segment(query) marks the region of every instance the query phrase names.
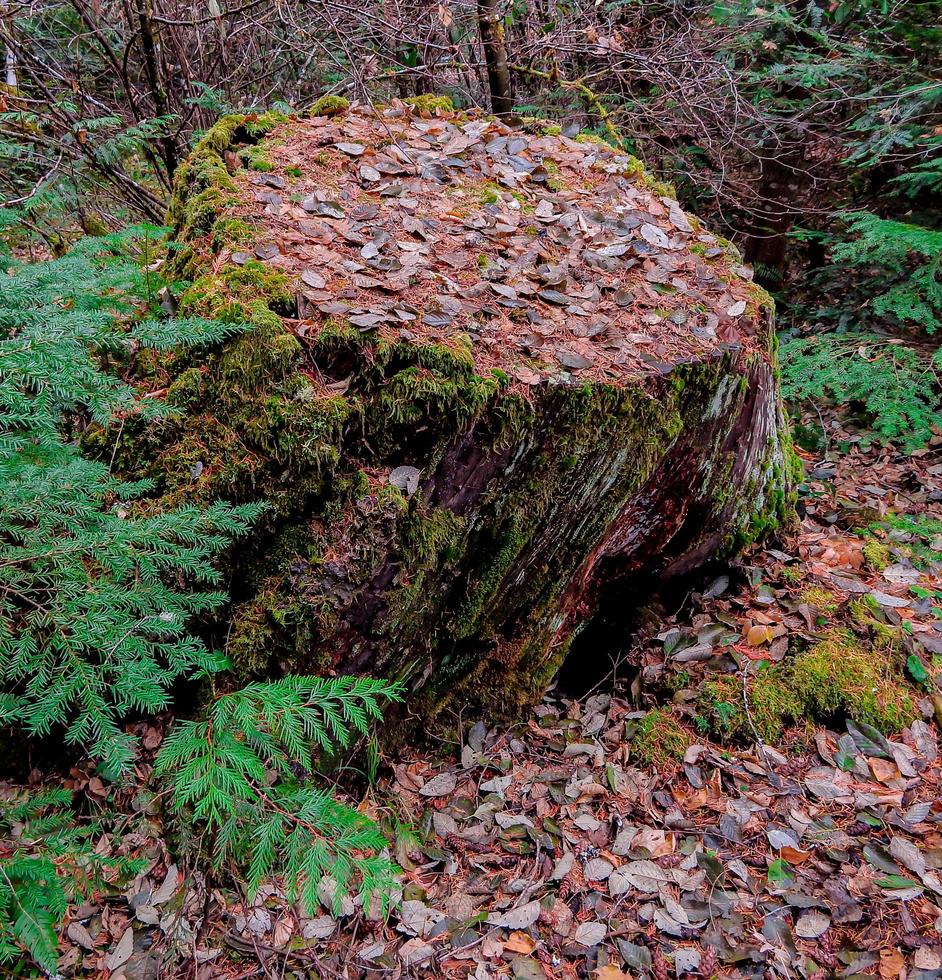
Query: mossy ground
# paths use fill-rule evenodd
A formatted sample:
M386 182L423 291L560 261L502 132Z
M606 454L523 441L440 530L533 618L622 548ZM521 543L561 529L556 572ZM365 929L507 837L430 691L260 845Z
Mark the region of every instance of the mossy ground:
M874 538L867 539L863 546L862 551L864 558L868 567L874 571L881 572L893 562L893 559L889 547L884 543Z
M797 597L798 602L806 604L816 608L826 614L834 614L840 606L840 599L836 593L820 586L811 585L803 588L799 593Z
M632 757L646 766L664 768L678 765L683 759L685 753L695 740L691 735L670 712L664 709L655 709L647 713L638 723L630 742L630 750Z
M454 111L454 105L450 97L431 94L426 94L406 98L404 101L416 111L424 114L433 115L437 112L450 113Z
M346 111L350 106L349 100L341 96L330 94L321 97L312 104L308 111L308 115L313 117L318 116L328 116L340 114Z
M910 688L904 677L901 657L891 655L878 636L863 640L847 629L831 628L822 639L783 663L753 665L744 678L742 674L721 675L704 681L698 691L696 709L718 735L744 741L754 740L757 733L765 742L772 744L779 741L787 727L842 716L871 725L886 733L894 733L915 719L916 713Z
M902 679L902 665L889 661L882 649L864 647L848 630L834 630L826 639L816 644L796 658L789 672L789 679L796 695L808 712L818 717L825 717L840 712L856 720L865 722L887 732L895 732L915 718L915 711L907 684Z

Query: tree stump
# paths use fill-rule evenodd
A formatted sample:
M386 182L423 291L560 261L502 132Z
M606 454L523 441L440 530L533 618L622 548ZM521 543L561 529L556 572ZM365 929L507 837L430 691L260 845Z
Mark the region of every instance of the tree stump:
M328 98L306 117L228 116L205 136L179 172L171 217L175 242L168 268L188 285L179 297L179 314L228 318L240 332L219 349L137 363L141 381L161 390L177 414L156 424L125 422L115 457L128 475L153 477L166 500L265 499L271 505L252 542L232 556L233 615L219 635L242 679L281 671L366 673L404 680L414 692L408 707L425 718L455 699L513 711L540 698L580 633L599 613L626 615L644 591L721 553L731 553L786 518L790 505L790 456L778 394L771 303L729 243L705 231L635 159L592 137L568 138L537 120L515 128L483 115L455 113L440 99L368 109ZM102 440L102 453L115 449L113 432Z

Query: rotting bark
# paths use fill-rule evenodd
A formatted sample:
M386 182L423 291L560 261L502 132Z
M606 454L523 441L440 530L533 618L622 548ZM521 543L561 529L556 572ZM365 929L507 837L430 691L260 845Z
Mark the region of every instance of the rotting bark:
M257 239L270 201L250 167L282 179L293 138L318 155L316 138L361 137L369 116L334 99L316 127L277 115L229 117L211 131L181 168L170 218L178 242L170 268L193 283L181 298L180 311L246 322L252 329L202 358L184 354L136 366L179 413L158 426L126 420L119 432L89 432L85 441L129 476L155 478L165 501L265 498L271 506L252 544L232 556L233 613L219 629L239 680L280 672L362 672L399 678L411 686L410 713L428 719L449 703L477 702L511 713L536 700L559 669L572 642L612 596L630 609L638 585L690 571L718 553L730 553L789 518L792 460L779 405L770 305L750 283L727 277L738 257L695 230L700 251L677 252L685 231L670 239L672 268L713 288L722 305L750 296L750 313L719 325L742 340L689 342L685 331L673 331L685 354L670 362L636 359L634 367L563 368L551 343L525 357L509 339L491 348L456 327L359 328L344 316L312 310L299 326L297 274L311 254L305 234L330 235L338 254L361 254L335 233L351 234L348 218L328 230L286 217L276 265L231 256ZM601 143L580 144L547 135L514 153L558 150L577 170L559 169L556 192L473 192L481 212L494 218L557 192L564 210L591 192L564 184L586 164L585 178L618 169L614 185L639 207L687 221L634 161ZM458 133L441 99L393 108L382 124ZM448 228L434 194L459 194L458 230L476 225L460 184L399 176L423 189L440 239ZM586 270L592 282L627 282L658 261L658 249L637 245L643 261L619 259ZM534 323L566 331L589 352L582 318L562 312L551 295ZM322 171L351 212L381 195L336 181L339 164L329 152ZM546 251L553 239L535 227L521 236L504 235L503 252L512 256L518 238ZM650 298L693 318L708 316L665 291ZM425 271L442 288L456 272L430 273L446 247L440 240ZM521 331L520 303L490 320ZM369 212L372 228L402 219L400 211ZM480 302L481 290L464 284L465 306ZM415 485L394 475L404 465L418 470ZM491 167L484 144L470 157ZM629 212L619 235L638 227ZM572 259L573 297L581 270ZM251 169L231 172L239 159Z

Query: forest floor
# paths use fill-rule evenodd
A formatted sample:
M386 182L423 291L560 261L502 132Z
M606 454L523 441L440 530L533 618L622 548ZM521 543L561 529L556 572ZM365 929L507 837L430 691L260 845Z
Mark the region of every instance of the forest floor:
M347 900L302 918L273 882L250 902L171 864L156 808L139 792L140 823L120 839L103 837L99 848L149 857L152 866L130 888L95 905L69 910L62 974L147 980L158 977L435 977L598 978L694 976L858 976L923 980L942 975L942 801L938 734L942 700L929 694L942 652L942 527L942 463L936 448L910 458L857 444L831 419L828 428L835 463L806 459L800 526L783 540L755 550L714 577L624 650L616 674L579 701L548 696L526 722L506 730L465 719L462 743L395 759L361 807L411 830L399 835L395 854L403 869L401 901L386 920ZM827 726L794 719L774 742L754 738L769 722L754 679L800 649L833 635L844 628L872 655L846 683L887 710L910 711L906 727L889 737L847 718L850 693L832 704ZM110 792L93 776L73 769L72 789L94 795ZM160 744L161 726L142 728L149 750Z

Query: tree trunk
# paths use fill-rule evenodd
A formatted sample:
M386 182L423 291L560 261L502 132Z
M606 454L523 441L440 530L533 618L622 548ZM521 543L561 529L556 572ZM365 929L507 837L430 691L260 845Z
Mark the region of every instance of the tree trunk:
M503 24L499 11L499 0L478 0L478 18L479 28L487 71L491 107L494 114L500 117L509 115L514 107L511 92L511 80L506 48Z
M8 0L0 0L0 36L3 40L4 54L4 83L9 93L15 93L18 86L16 67L16 51L13 39L13 24L12 17L9 12L9 5Z
M757 189L757 209L763 214L752 217L743 234L745 259L755 267L757 280L770 289L780 289L785 278L789 251L789 235L799 214L801 173L805 168L802 142L798 143L781 156L775 156L770 152L761 159L761 174Z
M415 115L403 105L379 119L363 108L314 120L230 117L210 131L181 170L169 219L178 240L170 270L194 283L181 298L180 312L245 320L254 328L201 359L182 358L159 381L178 414L158 426L126 420L119 433L101 434L99 451L117 464L146 458L145 467L123 466L125 476L154 478L167 501L263 498L271 505L252 545L232 556L233 615L218 631L240 679L277 672L361 672L402 679L413 689L409 711L425 719L452 701L515 711L539 698L586 627L601 616L623 622L657 583L730 552L788 517L790 453L779 404L769 303L716 238L693 226L632 159L601 143L574 145L547 133L528 134L479 118ZM464 164L443 168L444 151L414 149L412 164L390 155L389 145L420 147L425 133ZM224 162L239 154L265 169L229 172ZM512 194L480 176L519 173ZM529 160L551 162L556 189L550 190ZM290 207L271 188L282 187L307 204ZM243 148L274 127L274 140ZM376 182L373 166L391 172Z
M161 117L169 115L169 106L162 80L158 48L153 28L151 0L135 0L141 37L145 69L154 105L155 116ZM172 180L177 166L177 150L174 138L168 135L160 139L164 160L169 178Z

